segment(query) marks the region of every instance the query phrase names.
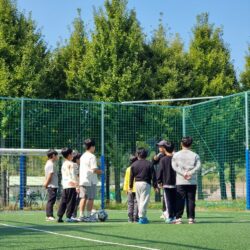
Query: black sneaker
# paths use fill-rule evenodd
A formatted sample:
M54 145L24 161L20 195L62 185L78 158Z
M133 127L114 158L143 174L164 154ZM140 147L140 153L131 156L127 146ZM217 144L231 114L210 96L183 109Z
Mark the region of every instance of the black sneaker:
M64 221L63 222L62 218L58 218L57 222L59 223L63 223Z
M134 221L133 222L137 223L139 220L139 218L134 218Z

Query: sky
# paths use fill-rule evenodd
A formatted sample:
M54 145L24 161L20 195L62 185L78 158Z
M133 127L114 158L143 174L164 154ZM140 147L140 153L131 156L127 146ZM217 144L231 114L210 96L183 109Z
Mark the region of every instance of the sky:
M229 46L231 53L231 58L235 66L237 76L244 69L245 59L248 43L250 43L250 0L128 0L128 8L135 8L138 19L145 34L150 38L154 29L158 26L161 11L163 14L163 23L169 28L169 32L173 34L179 33L187 49L192 38L192 28L196 21L196 16L204 11L210 13L210 22L215 24L216 27L223 27L224 33L224 40ZM84 21L87 31L93 29L93 8L103 7L104 0L17 0L17 5L19 10L32 13L32 17L36 22L37 25L41 30L45 40L51 49L56 47L57 42L62 41L68 38L70 34L70 28L72 28L72 23L77 14L77 8L81 8L82 12L82 17Z

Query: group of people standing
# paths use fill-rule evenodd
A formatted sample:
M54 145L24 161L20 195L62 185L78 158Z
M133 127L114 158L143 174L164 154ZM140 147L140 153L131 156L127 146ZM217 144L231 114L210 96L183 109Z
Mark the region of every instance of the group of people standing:
M66 222L79 222L77 221L92 222L97 221L96 216L92 213L98 180L97 175L103 172L98 168L95 153L95 142L91 139L87 139L84 143L86 150L84 154L74 153L71 148L63 148L61 152L64 159L61 169L62 182L62 191L61 198L57 214L58 217L57 222L64 222L62 218L66 212ZM58 180L58 174L56 168L56 163L58 159L58 152L52 149L47 152L48 159L45 166L45 179L44 186L47 190L48 194L48 201L46 207L46 221L54 221L56 220L53 213L53 208L56 201L57 194L59 185ZM77 212L79 206L80 215L77 219Z
M128 197L128 222L139 222L139 224L145 224L149 223L147 216L147 208L149 203L151 186L152 185L157 193L162 189L163 190L164 206L163 216L167 224L183 224L182 218L186 203L186 210L189 225L195 223L195 201L197 185L197 171L201 168L201 164L199 155L193 152L191 148L193 141L191 137L182 137L181 144L182 149L176 153L174 152L175 148L173 143L165 140L160 141L157 145L159 148L159 154L154 157L154 163L159 162L159 167L156 171L151 161L146 161L147 155L147 151L143 148L138 149L135 156L131 158L131 165L126 171L124 185L124 189L127 193Z
M193 141L191 137L183 137L181 143L182 149L178 152L174 152L175 148L173 143L168 141L162 140L157 145L159 148L159 154L154 157L154 162L160 163L157 172L152 163L146 159L148 155L147 149L139 148L134 156L130 160L130 166L126 171L124 183L124 189L127 193L128 197L128 222L139 222L139 224L145 224L149 223L147 216L147 209L150 199L151 184L157 193L163 190L164 204L163 214L166 223L173 224L181 224L184 211L185 203L187 213L188 223L191 224L195 223L195 200L197 185L196 173L200 169L201 165L199 156L190 149ZM63 217L66 212L66 222L76 222L78 221L91 222L97 221L96 215L92 213L96 192L96 187L98 180L97 175L103 172L98 168L95 153L95 142L91 139L87 139L84 143L86 152L82 154L74 153L71 148L63 148L61 152L64 159L61 169L62 179L62 191L61 198L57 214L57 222L64 222ZM59 185L58 182L58 174L55 166L58 159L58 152L52 149L47 152L48 159L45 166L45 179L44 186L48 192L48 200L46 208L46 221L56 221L53 213L53 209L56 199ZM77 219L77 214L78 206L80 214Z

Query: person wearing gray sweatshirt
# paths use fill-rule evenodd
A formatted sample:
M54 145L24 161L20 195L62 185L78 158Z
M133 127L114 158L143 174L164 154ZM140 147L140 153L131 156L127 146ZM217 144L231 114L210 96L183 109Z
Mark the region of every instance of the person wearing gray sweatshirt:
M184 212L185 202L186 204L186 208L187 216L189 220L189 224L195 223L195 200L197 185L197 171L201 168L201 164L199 155L190 150L193 141L191 137L187 136L182 138L181 144L182 148L179 152L175 153L172 159L172 166L174 170L175 170L177 174L176 178L177 194L177 207L176 220L176 224L182 224L182 216Z

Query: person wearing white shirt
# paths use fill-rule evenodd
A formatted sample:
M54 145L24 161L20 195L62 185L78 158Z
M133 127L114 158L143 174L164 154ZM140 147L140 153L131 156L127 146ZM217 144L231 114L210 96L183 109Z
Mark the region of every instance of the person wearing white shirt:
M91 139L87 139L84 141L85 149L86 149L85 153L81 156L80 161L79 181L80 189L80 216L79 220L82 221L92 222L96 220L95 219L94 216L91 216L91 212L93 208L94 201L96 194L96 186L98 182L97 174L102 174L102 170L98 169L96 158L94 154L95 150L95 141ZM87 207L87 212L86 216L84 216L85 207Z
M48 194L48 199L46 207L46 221L54 221L55 219L53 213L53 208L56 201L57 196L58 184L58 174L56 168L56 162L58 159L58 153L54 149L50 149L47 153L48 160L47 161L45 167L45 181L43 185L47 190Z

